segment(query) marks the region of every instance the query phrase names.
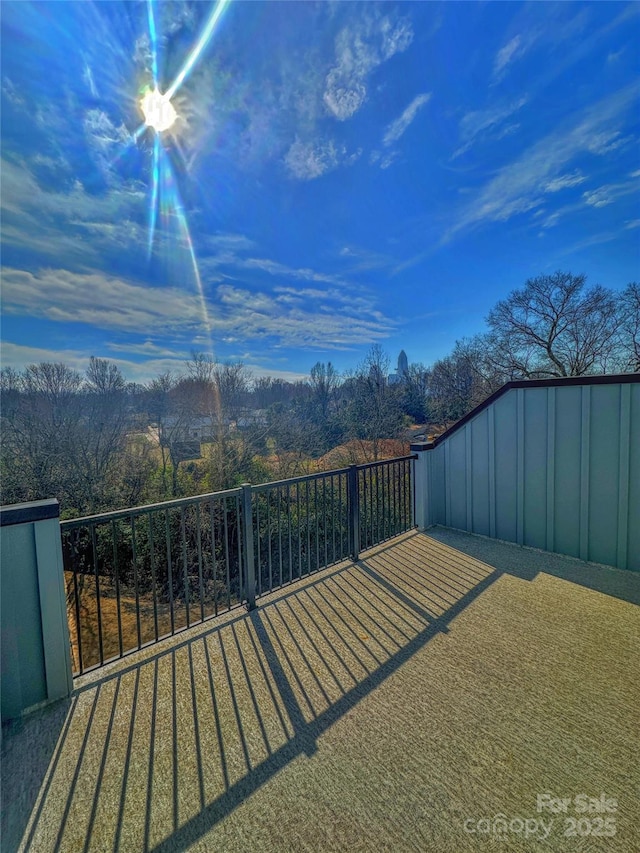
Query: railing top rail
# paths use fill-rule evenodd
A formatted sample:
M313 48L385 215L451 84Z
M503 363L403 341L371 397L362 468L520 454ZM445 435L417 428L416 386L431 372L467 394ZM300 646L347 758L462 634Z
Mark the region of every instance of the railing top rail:
M312 473L296 477L273 481L252 486L252 491L256 492L263 491L284 486L291 484L329 477L348 473L351 466L347 466L342 468ZM358 464L354 467L361 469L402 461L416 459L418 454L389 458L375 462Z
M385 464L389 464L404 461L413 460L418 458L417 454L412 454L404 456L389 458L373 462L358 464L356 467L360 470L367 468L379 467Z
M336 469L314 473L286 479L264 483L252 486L252 491L255 492L265 491L287 485L333 476L340 475L348 473L349 467Z
M61 521L61 529L72 529L76 527L102 523L163 510L167 510L205 501L241 495L242 491L241 486L233 489L199 495L103 513L97 514ZM260 492L288 485L340 475L348 473L349 466L337 469L313 473L251 486L253 492ZM359 464L355 466L358 470L362 470L402 461L417 459L417 454L408 455Z
M161 510L166 510L214 499L237 496L242 495L242 487L199 495L119 510L61 521L61 527L67 529L75 527L111 521Z

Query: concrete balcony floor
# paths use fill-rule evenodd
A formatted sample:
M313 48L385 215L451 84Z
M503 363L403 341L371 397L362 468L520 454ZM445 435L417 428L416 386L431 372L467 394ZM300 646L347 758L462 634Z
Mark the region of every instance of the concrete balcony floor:
M548 850L640 850L640 823L637 816L640 655L639 576L438 528L423 534L412 532L366 553L356 565L343 563L261 599L255 612L236 611L77 680L73 697L4 727L2 777L2 850L54 851L403 851ZM614 837L565 837L567 816L584 817L571 806L566 814L537 813L536 796L545 793L565 797L605 795L618 801ZM478 831L478 821L502 813L508 821L555 817L548 838L525 837L516 821L501 838Z

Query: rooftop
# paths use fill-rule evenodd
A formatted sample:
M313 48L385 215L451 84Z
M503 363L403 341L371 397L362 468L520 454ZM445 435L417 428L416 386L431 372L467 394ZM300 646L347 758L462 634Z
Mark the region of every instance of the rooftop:
M2 728L2 850L377 850L476 851L479 845L478 820L551 817L537 812L537 794L616 798L616 851L637 850L632 793L640 784L637 750L637 685L640 679L639 575L435 527L426 534L413 531L366 552L357 563L344 562L260 599L256 611L237 610L75 680L74 696ZM556 816L544 849L566 850L565 822ZM522 831L508 830L499 849L523 851ZM590 850L611 850L611 838L590 838Z

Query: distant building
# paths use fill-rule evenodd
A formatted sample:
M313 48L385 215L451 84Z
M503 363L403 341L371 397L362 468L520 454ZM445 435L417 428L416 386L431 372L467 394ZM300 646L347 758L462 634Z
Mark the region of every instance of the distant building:
M162 443L168 443L167 439L175 440L205 442L213 440L214 436L214 422L212 417L208 416L192 416L186 417L183 415L167 415L163 424L163 431L164 435L161 438Z
M391 386L392 385L405 382L408 376L408 359L404 350L401 350L398 359L396 371L388 376L388 381Z

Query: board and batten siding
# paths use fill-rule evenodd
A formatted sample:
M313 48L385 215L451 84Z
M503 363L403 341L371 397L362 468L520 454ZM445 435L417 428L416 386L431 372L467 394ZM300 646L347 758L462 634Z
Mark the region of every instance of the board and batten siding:
M425 525L438 524L625 569L640 570L640 374L621 376L511 383L431 445L423 445L427 492Z

